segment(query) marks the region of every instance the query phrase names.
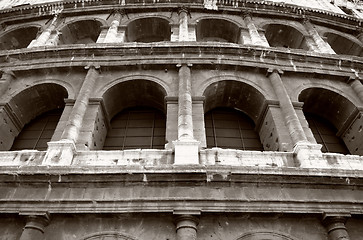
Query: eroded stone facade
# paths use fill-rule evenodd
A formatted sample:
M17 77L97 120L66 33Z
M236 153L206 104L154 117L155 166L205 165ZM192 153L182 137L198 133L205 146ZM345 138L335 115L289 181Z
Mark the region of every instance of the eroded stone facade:
M95 239L180 240L207 239L240 240L315 240L362 239L363 190L363 148L362 23L359 2L304 1L305 6L293 1L197 1L193 2L167 1L107 1L95 0L59 2L18 6L22 1L3 1L0 13L0 221L1 239L91 240Z

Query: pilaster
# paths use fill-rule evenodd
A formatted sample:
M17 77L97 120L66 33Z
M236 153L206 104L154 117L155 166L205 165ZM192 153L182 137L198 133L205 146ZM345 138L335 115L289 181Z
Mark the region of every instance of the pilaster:
M314 41L314 42L318 48L319 52L324 53L331 54L335 54L334 50L331 47L328 43L323 40L323 39L319 34L313 25L310 21L310 20L305 18L303 21L303 23L306 29Z
M176 214L175 217L176 235L176 239L179 240L196 240L197 238L197 226L199 222L199 220L196 216L189 214Z
M359 78L349 78L348 83L349 84L350 84L353 89L358 96L362 103L363 103L363 85L360 80Z
M179 78L178 101L178 140L173 142L175 150L175 164L199 164L198 151L200 142L199 142L194 139L193 128L193 115L192 106L191 83L191 71L190 69L191 65L183 64L178 65L179 69Z
M189 37L188 22L188 11L186 8L182 7L183 8L180 8L178 12L179 18L179 34L178 41L189 41Z
M26 218L26 223L20 238L19 240L43 240L44 238L44 232L46 227L49 223L50 219L48 214L44 213L45 214L41 214L35 213L37 214L26 214ZM25 214L19 214L21 215L25 215Z
M37 39L32 41L29 45L28 48L43 46L45 46L47 42L50 38L50 37L54 30L55 30L58 18L58 17L57 13L53 18L52 21L48 27L39 35Z
M254 45L260 46L269 47L269 44L265 38L261 38L261 37L257 29L252 20L252 18L250 14L243 11L242 16L246 25L248 29L251 41L251 44Z
M61 138L71 140L75 143L77 140L82 124L83 119L85 115L91 94L93 90L97 77L98 79L99 71L98 73L99 66L90 65L85 67L88 71L79 93L78 94L74 106L67 122L66 128L64 130Z
M347 218L351 216L348 214L324 214L323 219L323 223L327 230L328 234L328 239L331 240L349 240L350 238L345 225Z
M269 69L268 74L280 105L281 110L284 118L284 122L288 130L293 142L294 146L294 152L299 166L304 167L314 167L314 162L321 158L322 154L320 145L308 142L306 135L289 96L287 92L280 76L283 72L277 69Z
M15 74L11 71L7 70L1 70L2 74L0 80L0 98L7 90L11 82L12 81L16 78Z

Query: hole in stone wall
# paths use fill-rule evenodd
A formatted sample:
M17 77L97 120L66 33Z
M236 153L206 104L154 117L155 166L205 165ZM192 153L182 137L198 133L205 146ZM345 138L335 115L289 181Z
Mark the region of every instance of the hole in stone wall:
M197 41L204 41L221 42L225 42L238 43L239 33L239 27L235 24L229 21L220 19L203 19L198 22L196 32L197 37Z
M301 32L294 28L290 26L279 24L268 24L270 25L265 26L265 36L271 47L280 47L296 49L300 49L309 50L309 48L306 42L305 37Z

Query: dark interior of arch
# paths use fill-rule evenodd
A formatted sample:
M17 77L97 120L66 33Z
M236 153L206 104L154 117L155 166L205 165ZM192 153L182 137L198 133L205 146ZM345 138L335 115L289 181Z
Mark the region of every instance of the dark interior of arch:
M309 50L304 36L301 32L294 28L286 25L276 24L270 24L266 26L265 31L265 36L271 47L280 47L296 49L300 49Z
M255 124L247 115L240 111L230 108L216 108L209 111L205 114L205 123L207 146L208 148L215 147L236 149L247 150L252 150L263 151L263 147L260 141L259 135L255 130Z
M322 152L331 152L345 154L349 154L349 151L342 139L337 136L337 130L328 120L318 116L318 115L310 113L304 113L306 119L317 143L322 145Z
M108 115L110 119L116 114L124 109L131 107L140 106L152 107L160 110L165 113L165 103L164 99L166 95L165 89L158 84L154 82L146 80L133 80L120 83L114 86L109 89L104 93L103 98L106 108Z
M320 88L309 88L302 91L299 96L299 101L304 103L303 111L307 113L312 113L317 115L325 119L328 119L331 124L338 130L342 128L346 122L356 109L355 105L350 101L344 97L332 91L326 89Z
M106 137L103 149L109 150L142 149L163 149L165 145L166 118L164 113L155 108L149 107L134 107L132 108L128 108L120 112L111 120L110 127Z
M20 133L15 139L13 144L11 150L18 150L29 149L43 151L47 150L47 144L51 139L53 135L59 120L63 111L63 107L58 109L55 109L42 114L34 119L23 127L22 131Z
M23 124L27 124L33 119L42 114L51 110L56 109L63 108L65 104L64 99L68 97L67 90L63 87L56 84L46 83L48 84L40 84L27 89L14 96L9 103L9 105L19 119Z
M171 29L168 21L164 19L153 17L145 18L136 20L132 22L127 26L126 37L129 42L143 42L147 43L151 42L170 41Z
M36 39L39 28L37 27L26 27L28 28L23 28L12 31L4 35L0 38L0 50L7 50L25 48L30 44L32 40Z
M251 86L247 84L241 82L229 80L224 80L226 81L221 81L211 84L205 91L203 95L205 96L205 112L218 107L227 107L236 109L240 110L249 116L253 120L255 124L257 123L259 118L262 114L263 108L265 101L264 97L258 90Z
M101 24L99 21L93 20L81 20L83 21L79 21L72 23L71 23L61 29L61 34L58 45L67 44L87 44L94 43L96 42L101 31Z
M239 31L240 33L239 27L235 24L229 21L220 19L203 19L198 22L196 33L197 35L197 41L206 41L225 42L238 43Z
M344 37L337 34L331 33L327 33L326 36L327 41L335 52L335 53L340 54L350 55L359 56L363 56L362 46Z

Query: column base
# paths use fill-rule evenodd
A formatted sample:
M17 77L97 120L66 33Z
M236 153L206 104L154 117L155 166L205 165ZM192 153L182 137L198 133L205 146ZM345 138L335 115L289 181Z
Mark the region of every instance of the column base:
M176 165L200 164L199 163L199 148L200 142L195 140L177 140L173 142L175 154L174 161L175 166Z
M48 148L43 162L42 165L71 165L74 156L76 152L76 148L74 142L71 140L69 140L64 139L59 141L53 142L48 142Z
M323 162L322 154L321 149L322 145L320 144L314 144L307 142L298 142L294 147L293 151L295 155L295 158L297 161L296 165L301 167L314 168L319 167Z

